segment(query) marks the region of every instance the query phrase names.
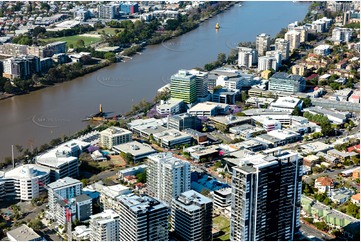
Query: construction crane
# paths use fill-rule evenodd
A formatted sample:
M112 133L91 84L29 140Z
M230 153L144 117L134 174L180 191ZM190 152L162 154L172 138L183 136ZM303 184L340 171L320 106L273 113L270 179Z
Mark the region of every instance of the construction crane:
M65 225L68 238L68 241L72 241L72 219L71 202L69 202L69 200L64 198L60 195L55 192L54 193L54 194L57 198L65 203L65 207L66 227ZM51 189L45 184L42 181L38 180L37 183L38 184L48 191Z

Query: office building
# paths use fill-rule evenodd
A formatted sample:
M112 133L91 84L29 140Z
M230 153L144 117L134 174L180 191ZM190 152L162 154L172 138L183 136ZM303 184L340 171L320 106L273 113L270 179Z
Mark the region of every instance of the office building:
M257 52L255 49L244 47L238 47L238 66L240 67L244 67L249 68L257 64L258 53Z
M167 100L161 100L159 104L156 107L157 112L162 115L168 115L168 114L172 115L180 113L183 109L184 103L182 99L172 98L171 98Z
M116 5L109 4L107 5L101 4L99 5L98 6L98 18L101 19L114 19L116 16L117 15L116 10Z
M90 216L90 219L89 226L91 230L90 236L90 240L93 241L119 241L119 234L120 230L119 221L119 214L110 209L108 209L101 213L100 213Z
M86 9L81 8L74 11L74 19L81 21L85 21L91 17L91 13L90 11Z
M10 43L5 43L1 45L0 46L0 53L1 55L10 56L17 56L24 55L28 54L27 49L28 51L28 47L27 45L23 45Z
M132 132L128 130L122 128L116 127L113 126L101 132L100 133L100 146L104 147L108 149L112 149L112 147L121 144L126 143L132 141Z
M23 79L23 80L31 78L33 74L41 72L40 71L40 59L36 56L28 55L24 55L26 56L16 57L12 57L3 61L3 77L10 78L8 79L13 80L15 78Z
M186 191L190 190L190 186L191 182L190 177L190 163L186 161L173 157L171 153L159 153L148 156L147 180L148 190L149 194L169 204L171 203L173 198L178 197L182 193Z
M82 194L75 197L76 211L76 216L79 222L80 221L84 221L88 219L92 214L92 198L86 195L87 194Z
M240 95L240 90L236 89L221 88L214 91L212 95L212 102L219 103L228 104L233 105L231 104L236 104L237 97ZM230 81L228 84L232 85L232 83Z
M171 222L172 229L175 233L175 235L186 241L212 241L212 219L213 201L205 196L193 190L190 190L183 193L172 201Z
M181 131L185 129L189 129L200 130L202 126L201 121L197 116L193 116L187 113L182 113L184 114L175 115L168 117L168 121L167 125L168 129L175 129Z
M208 116L225 115L229 109L229 105L228 104L212 102L206 102L202 103L199 103L194 106L187 111L190 115L197 116Z
M300 44L300 34L299 32L295 30L290 30L292 31L288 31L285 35L285 40L289 41L290 46L289 48L291 52L295 49L299 48Z
M153 137L156 142L162 147L168 149L172 149L177 147L181 147L184 145L190 145L192 140L191 136L183 132L173 129L167 129L161 132L153 133Z
M52 57L53 55L62 53L66 53L66 42L62 41L58 41L56 42L50 43L44 46L29 46L28 49L28 54L36 56L40 58Z
M0 193L0 198L7 198L17 200L25 201L29 201L35 198L38 198L41 191L45 191L43 187L38 184L41 182L44 184L48 184L50 181L50 169L39 166L37 165L29 164L27 165L20 166L6 172L0 172L0 190L4 191Z
M185 70L179 70L179 72L178 73L171 76L171 97L174 98L182 99L187 104L195 102L197 99L197 85L196 76L192 74Z
M138 12L138 3L134 2L122 2L124 3L120 3L120 11L125 13L126 14L133 14L137 12Z
M138 162L147 157L147 156L156 152L149 144L145 143L141 143L138 141L133 141L126 143L114 146L113 145L113 150L119 153L130 154L131 154L132 158L134 162Z
M207 96L208 94L207 86L208 84L208 72L204 72L193 69L189 71L189 73L196 76L196 88L197 98L202 98Z
M82 194L82 183L78 180L69 177L65 177L67 178L56 180L58 181L48 184L48 207L49 205L48 213L53 220L59 220L64 222L64 209L62 209L63 213L58 211L61 210L61 207L65 208L64 200L69 201L77 196ZM75 206L73 204L70 209L75 212ZM60 199L60 197L64 199L65 200Z
M282 54L282 60L287 60L289 57L290 45L289 41L281 38L277 38L275 41L275 49L276 51L280 51Z
M119 211L120 219L120 230L119 241L168 241L168 220L169 208L163 203L147 195L140 196L133 194L120 196L119 200L120 212Z
M38 234L31 228L26 225L27 224L22 224L21 226L15 229L8 231L6 234L10 242L11 241L43 241L43 238Z
M276 102L271 103L270 105L270 109L275 111L284 112L289 114L293 113L292 112L296 107L302 110L303 102L301 99L287 96L288 97L279 97Z
M57 180L61 178L70 177L78 177L79 175L79 161L77 157L71 156L68 155L61 152L55 151L57 152L50 152L40 155L35 158L35 163L40 166L45 168L49 168L50 170L50 181L52 182Z
M269 82L269 86L268 90L271 91L293 93L301 92L305 91L306 83L305 79L301 76L297 75L291 75L284 72L278 72L276 73L270 77Z
M256 49L258 53L259 56L264 56L266 52L266 51L270 50L270 42L271 40L270 35L263 33L258 35L257 34L256 41Z
M297 154L290 151L282 151L278 149L267 155L255 155L241 159L237 168L233 166L232 184L232 199L230 239L240 241L280 241L293 240L300 227L300 207L302 184L302 165Z
M348 43L351 40L352 36L353 30L349 28L343 28L335 27L332 32L332 40L336 42L344 42Z

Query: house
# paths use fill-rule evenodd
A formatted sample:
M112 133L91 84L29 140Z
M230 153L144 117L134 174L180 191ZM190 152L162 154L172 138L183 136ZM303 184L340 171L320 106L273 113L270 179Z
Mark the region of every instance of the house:
M351 197L351 202L355 204L360 205L360 193L358 193L354 195Z
M358 168L356 169L352 172L352 178L355 179L359 179L360 177L360 171Z
M347 150L347 152L352 152L353 151L359 153L360 153L360 144L357 145L348 147Z
M334 149L327 151L327 154L335 157L340 159L341 162L343 162L348 158L350 158L357 155L359 153L353 152L342 152L335 149Z
M309 155L305 157L304 156L303 163L304 165L309 167L313 167L316 163L318 163L320 159L319 158L318 156L314 155Z
M317 188L319 193L326 193L330 196L331 195L331 191L334 187L334 180L332 178L326 177L320 177L315 180L315 184L314 187Z
M338 204L342 204L346 202L353 194L354 193L353 191L346 188L339 188L341 189L333 190L331 192L330 198L334 203Z

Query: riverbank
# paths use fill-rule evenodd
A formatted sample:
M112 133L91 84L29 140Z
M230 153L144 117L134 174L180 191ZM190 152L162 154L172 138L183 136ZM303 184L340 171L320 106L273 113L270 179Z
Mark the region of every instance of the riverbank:
M56 85L34 92L29 95L23 95L2 101L0 108L0 113L4 114L2 118L2 128L0 132L0 137L8 137L0 142L0 161L11 154L11 144L20 145L31 150L57 137L70 136L77 131L85 128L87 123L81 121L89 114L97 112L100 102L109 116L116 114L124 114L130 110L133 104L137 104L143 99L150 101L154 99L155 94L159 88L169 83L170 77L180 69L190 69L197 66L202 66L212 60L216 60L218 53L229 53L231 47L235 44L244 41L253 41L256 35L265 31L274 37L287 23L303 19L308 7L288 2L263 3L257 2L245 2L242 7L236 6L201 24L197 29L168 42L164 45L147 46L141 55L136 55L129 61L106 67L70 82L65 82L60 85ZM251 22L247 21L253 16L256 11L261 17ZM221 25L221 29L217 32L214 27L218 21ZM15 151L15 155L21 154Z
M25 85L17 86L10 86L12 91L5 92L0 95L0 102L9 98L16 96L25 95L33 92L37 90L41 89L61 83L71 81L77 78L101 69L108 66L118 62L118 58L113 58L117 60L107 62L106 60L98 64L90 66L84 65L83 64L84 68L79 73L78 68L70 68L66 76L59 81L58 80L62 73L59 73L59 70L63 70L65 65L66 66L70 64L67 64L56 66L50 69L47 73L56 73L51 75L45 74L45 77L39 77L38 80L28 79L30 80L24 80ZM180 30L173 31L157 37L153 37L147 40L144 44L140 45L135 45L125 49L116 57L129 57L139 53L145 49L147 45L152 46L162 44L169 40L179 37L199 27L200 24L213 17L229 9L238 2L228 2L226 5L221 7L222 8L214 7L215 11L212 9L210 14L207 16L198 20L193 20L191 27L180 28Z

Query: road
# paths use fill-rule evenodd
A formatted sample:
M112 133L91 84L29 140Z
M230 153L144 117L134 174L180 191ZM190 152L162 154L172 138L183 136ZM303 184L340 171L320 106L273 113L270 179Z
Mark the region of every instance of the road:
M300 229L303 235L307 237L312 236L314 236L315 237L311 240L316 241L329 240L333 239L333 238L318 230L306 224L301 224L301 229Z

